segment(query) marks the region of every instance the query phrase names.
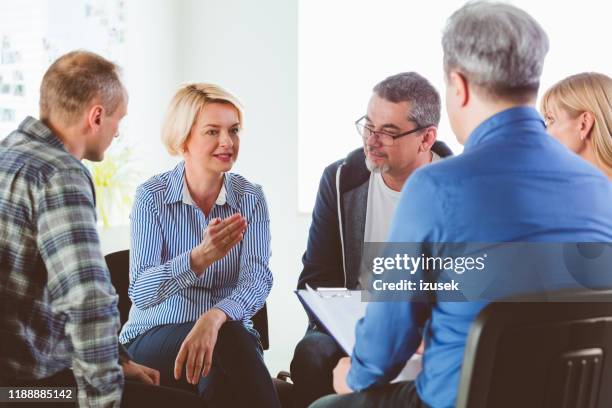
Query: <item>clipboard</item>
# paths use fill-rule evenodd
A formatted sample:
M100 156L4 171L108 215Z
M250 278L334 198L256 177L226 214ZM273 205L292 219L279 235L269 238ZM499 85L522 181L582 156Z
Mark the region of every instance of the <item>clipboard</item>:
M355 343L355 325L359 319L365 315L367 303L361 301L361 292L356 290L351 291L344 288L322 288L315 290L307 285L305 290L300 290L294 291L300 301L309 314L314 317L317 321L334 339L347 355L350 355Z
M361 301L361 292L356 290L348 290L344 288L320 288L316 291L306 284L306 290L295 290L296 295L309 314L314 317L317 321L338 344L347 355L351 356L355 342L355 327L358 321L364 316L368 302ZM392 382L414 380L422 368L422 356L415 354L408 361L400 373Z

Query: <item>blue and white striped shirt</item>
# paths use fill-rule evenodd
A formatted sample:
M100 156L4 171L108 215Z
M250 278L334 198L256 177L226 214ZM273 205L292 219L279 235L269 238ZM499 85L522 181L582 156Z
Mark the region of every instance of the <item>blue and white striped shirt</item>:
M246 326L252 326L251 318L263 305L272 285L272 275L268 265L271 253L268 209L261 187L251 183L241 176L233 173L225 173L223 186L215 204L207 217L192 201L185 186L183 161L171 171L154 176L138 188L131 216L131 239L129 296L133 302L128 319L120 334L120 342L126 343L155 326L194 321L213 306L223 310L230 320L242 320ZM191 270L189 258L191 250L202 241L204 231L211 219L227 217L238 212L247 219L247 227L242 241L228 252L225 257L215 262L199 277Z

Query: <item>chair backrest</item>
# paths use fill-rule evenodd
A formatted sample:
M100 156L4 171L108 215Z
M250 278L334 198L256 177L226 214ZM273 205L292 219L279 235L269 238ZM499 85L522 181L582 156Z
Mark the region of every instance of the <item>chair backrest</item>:
M262 307L252 318L253 323L254 327L260 335L260 339L262 346L264 350L268 350L269 348L268 318L267 313L267 305L265 302Z
M612 407L612 322L612 291L575 291L555 292L551 297L558 301L552 302L494 302L484 308L472 324L466 345L457 400L457 408L511 407L582 408L597 408Z
M120 315L121 325L123 326L127 321L132 303L128 295L129 281L129 250L123 250L117 252L111 253L105 256L106 263L110 273L112 283L119 297L119 302L118 306Z
M124 250L112 253L105 256L106 263L110 272L111 280L119 296L119 309L121 324L124 325L128 318L130 308L132 303L128 295L129 281L129 250ZM260 340L264 350L268 350L269 346L267 310L265 302L263 306L252 318L254 327L260 335Z

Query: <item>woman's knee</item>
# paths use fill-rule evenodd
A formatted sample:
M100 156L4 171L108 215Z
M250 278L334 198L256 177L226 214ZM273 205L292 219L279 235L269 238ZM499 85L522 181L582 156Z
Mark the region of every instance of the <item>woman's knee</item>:
M218 334L217 343L218 348L222 351L228 349L237 352L241 350L248 352L254 350L261 356L261 346L257 337L251 330L247 329L241 321L231 321L223 324Z
M180 324L172 324L155 327L140 335L131 343L128 350L131 353L138 353L142 352L151 353L158 355L176 354L180 348L185 338L194 326L194 321Z

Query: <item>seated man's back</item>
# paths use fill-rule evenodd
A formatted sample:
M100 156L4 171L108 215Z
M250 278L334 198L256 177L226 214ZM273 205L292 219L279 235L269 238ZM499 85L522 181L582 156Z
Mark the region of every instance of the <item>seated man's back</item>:
M602 174L547 135L535 110L527 108L517 108L498 114L498 119L506 121L512 127L507 131L479 128L471 135L463 154L419 171L408 185L405 198L414 197L409 191L420 191L419 202L429 202L429 211L416 213L414 204L408 207L400 201L391 237L394 242L479 243L516 242L612 242L612 204L612 186ZM432 306L422 375L417 380L417 388L423 398L456 392L465 344L471 323L486 303L482 302L438 302ZM562 283L563 277L559 271L546 271L537 280L550 288ZM445 227L432 229L436 219L444 219ZM431 185L429 197L423 196L423 190ZM409 222L413 226L409 229L401 227Z
M547 34L527 12L507 4L478 1L465 4L448 19L442 38L446 92L446 106L451 126L459 142L466 146L462 155L417 170L405 184L391 228L389 242L416 245L418 256L440 257L452 245L492 244L496 248L516 245L535 246L544 243L612 242L612 186L604 175L547 135L542 119L534 108L545 56L549 47ZM518 255L504 266L487 260L483 269L464 273L483 286L469 285L459 289L484 288L488 291L460 294L471 301L450 300L445 290L409 301L373 302L368 306L365 317L357 324L356 339L347 376L344 370L348 362L342 360L335 381L340 392L359 391L345 396L329 397L317 401L315 407L350 406L397 406L446 408L455 406L464 350L470 325L488 301L504 296L568 286L571 282L557 266L535 265L512 269L521 276L507 280L487 282L490 276L525 260ZM425 348L422 371L415 381L388 385L382 389L368 390L372 386L386 384L392 380L417 348L421 337L420 328L424 328ZM449 276L426 267L415 266L410 281L418 283L420 277L440 283ZM558 255L546 260L560 261Z
M127 95L120 79L118 67L102 57L86 51L73 51L58 58L47 70L42 78L40 98L40 119L28 117L0 143L0 342L0 382L12 385L44 385L48 380L61 377L72 384L76 381L79 403L91 406L120 405L125 377L118 356L128 363L129 356L118 348L119 319L117 309L117 298L101 252L96 228L95 195L91 176L80 160L100 161L115 136L120 122L127 112Z
M94 341L100 348L98 370L104 367L105 348L111 347L108 375L117 376L113 381L120 386L122 378L117 359L117 332L119 323L116 310L116 296L99 249L95 220L93 188L83 165L66 151L58 140L37 120L28 117L17 131L8 136L0 145L0 244L0 287L3 311L0 315L0 360L2 377L27 379L48 377L73 365L73 353L79 353L80 341L92 342L87 330L98 330ZM94 310L99 321L86 324L81 312ZM92 369L84 364L76 370L87 372ZM77 330L66 326L84 324Z

